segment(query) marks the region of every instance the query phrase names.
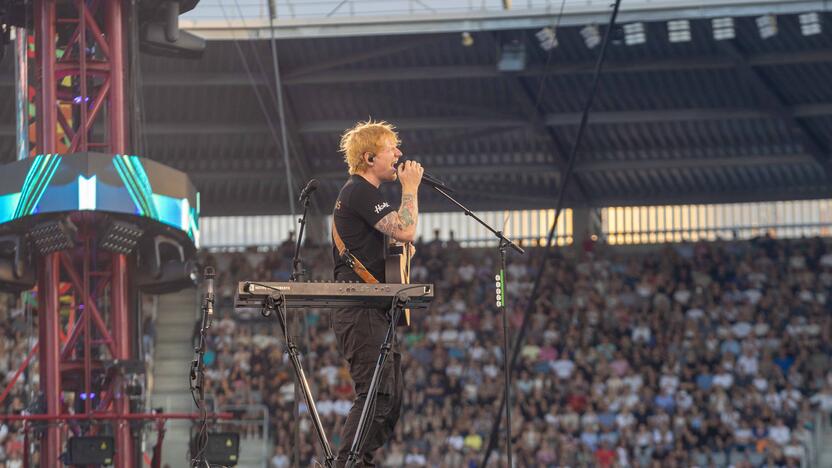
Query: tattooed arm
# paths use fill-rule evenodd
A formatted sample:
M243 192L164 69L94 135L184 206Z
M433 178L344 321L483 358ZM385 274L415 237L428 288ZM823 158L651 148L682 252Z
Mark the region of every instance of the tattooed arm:
M424 171L420 164L414 161L407 161L398 167L397 172L402 188L402 198L398 212L390 213L383 218L375 225L376 229L400 242L413 242L415 238L418 215L418 203L417 196L422 177Z
M398 211L389 213L376 224L375 228L383 233L400 242L413 242L415 239L418 214L418 203L417 194L403 193L400 207Z

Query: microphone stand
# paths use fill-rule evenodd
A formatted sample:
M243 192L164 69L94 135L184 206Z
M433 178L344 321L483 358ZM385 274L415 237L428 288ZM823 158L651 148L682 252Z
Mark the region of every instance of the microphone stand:
M299 227L292 262L292 273L290 277L291 283L305 280L305 272L300 256L300 252L307 220L308 208L310 198L309 193L302 193L301 200L303 207L302 216L298 219ZM299 412L300 394L300 382L295 374L293 381L294 398L293 411L293 447L293 453L292 458L297 466L301 466L300 457L300 416ZM296 317L291 318L287 315L284 319L285 335L290 356L297 353L297 346L296 341L291 334L291 330L297 331L297 326Z
M210 466L205 457L205 453L207 446L208 431L207 410L205 406L205 390L204 386L205 372L204 356L207 348L207 334L212 325L214 304L213 279L215 274L213 267L205 267L204 276L209 282L209 289L204 295L201 307L202 316L198 344L194 350L196 354L191 366L190 377L190 388L193 399L201 414L201 423L197 438L196 451L190 464L194 467Z
M498 240L498 249L500 256L500 266L499 273L495 276L496 288L496 304L502 315L503 332L504 386L504 402L506 422L506 448L508 467L512 467L511 414L511 379L509 359L509 335L506 287L506 251L509 246L520 254L525 254L525 250L520 247L508 238L500 231L494 229L470 210L447 193L450 188L436 184L430 184L431 187L464 211L465 215L472 218L492 233Z
M306 194L301 200L303 207L303 212L301 218L298 219L299 227L298 235L296 241L292 264L293 271L290 280L293 282L302 281L305 276L305 271L302 266L302 262L300 258L300 251L303 239L305 228L307 221L308 209L311 192Z

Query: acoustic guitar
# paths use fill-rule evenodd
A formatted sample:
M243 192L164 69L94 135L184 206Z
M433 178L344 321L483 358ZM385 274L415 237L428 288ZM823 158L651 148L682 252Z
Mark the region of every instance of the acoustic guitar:
M386 244L385 261L385 283L410 284L410 261L412 257L409 252L411 243L396 244L392 244L388 241ZM399 320L398 326L410 326L410 309L405 309Z

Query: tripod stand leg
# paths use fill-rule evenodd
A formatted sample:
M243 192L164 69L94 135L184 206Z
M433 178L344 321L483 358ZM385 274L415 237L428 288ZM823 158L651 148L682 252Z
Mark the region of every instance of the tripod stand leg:
M348 457L346 461L346 468L353 468L358 461L363 443L372 421L374 417L375 405L378 395L379 384L384 367L391 350L396 331L396 326L403 309L403 302L401 301L391 309L391 318L388 330L384 340L380 348L380 352L369 387L356 432L354 436Z
M334 461L334 457L319 414L307 379L300 360L300 353L287 328L286 317L279 309L276 314L282 330L287 341L287 351L297 380L300 384L318 438L324 452L325 461L324 465L328 468L332 468Z

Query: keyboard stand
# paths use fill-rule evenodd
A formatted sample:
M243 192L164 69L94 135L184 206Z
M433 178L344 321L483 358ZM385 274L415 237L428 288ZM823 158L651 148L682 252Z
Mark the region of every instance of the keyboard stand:
M384 365L391 350L396 336L396 327L406 304L410 301L410 297L404 292L399 292L390 309L391 318L388 330L380 349L380 353L371 381L355 435L346 462L346 468L353 468L358 461L362 446L371 422L374 416L375 406L379 383Z
M333 453L324 429L306 377L300 359L300 353L287 328L285 297L281 292L277 291L264 299L261 313L266 318L274 312L278 319L286 341L288 354L294 370L296 378L300 385L320 443L323 449L325 458L325 467L332 468L334 461Z

